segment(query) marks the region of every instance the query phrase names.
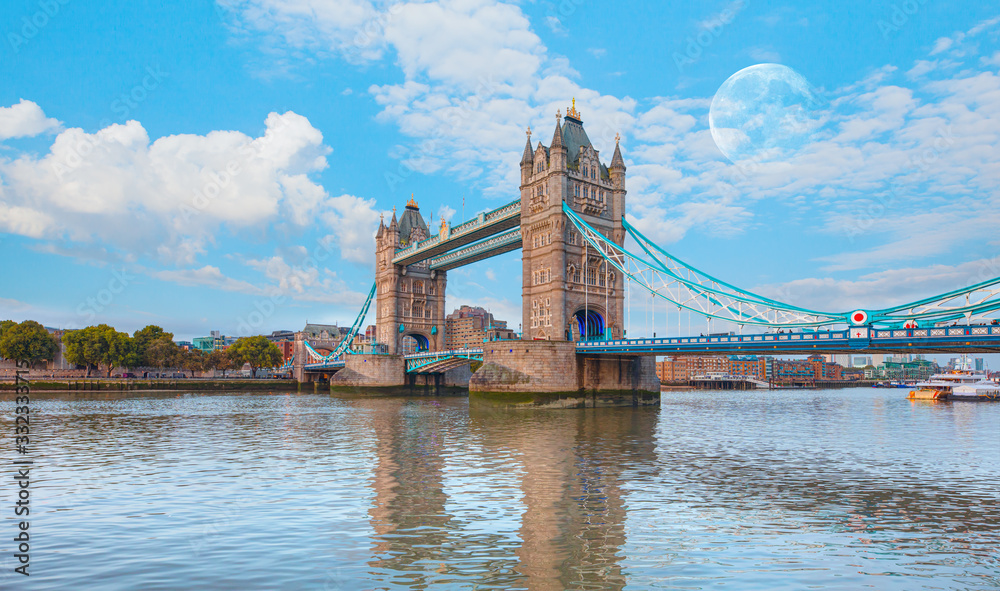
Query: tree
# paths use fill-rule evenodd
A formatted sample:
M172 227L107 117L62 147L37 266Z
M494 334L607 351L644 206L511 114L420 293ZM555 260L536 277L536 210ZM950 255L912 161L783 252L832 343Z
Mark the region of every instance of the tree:
M65 358L72 363L86 366L88 378L92 368L96 369L103 364L107 369L108 377L116 367L134 367L137 362L134 343L127 333L117 331L105 323L80 330L69 332L64 335L64 340L66 344Z
M146 350L145 361L149 366L160 368L171 367L176 366L181 350L168 336L164 335L150 342Z
M135 345L136 353L140 359L140 363L146 363L151 366L155 366L157 364L149 363L146 356L149 345L153 342L164 338L172 342L174 334L166 332L161 327L154 325L149 325L144 328L137 330L133 333L133 338Z
M22 363L28 364L32 369L37 362L45 360L53 360L59 349L59 342L38 322L29 320L18 324L7 321L3 323L3 332L0 338L0 356Z
M90 377L90 372L92 367L96 367L100 360L101 355L95 341L92 337L95 327L88 327L84 329L67 332L63 335L63 341L65 344L65 356L66 360L77 365L82 365L86 367L86 377Z
M180 351L180 365L186 370L191 371L191 377L193 378L196 371L200 371L204 369L205 365L205 356L199 351L191 349Z
M107 325L100 325L100 330L97 335L101 352L100 361L107 367L107 376L110 377L115 367L123 367L133 355L134 346L131 338L126 332L119 332Z
M222 370L224 379L226 376L226 371L233 369L235 360L233 355L228 352L231 350L213 350L204 358L205 366L214 370Z
M17 325L17 323L11 320L5 320L0 323L0 339L2 339L4 334L6 330L12 327ZM0 357L3 357L2 353L0 353Z
M247 363L251 366L252 376L256 376L257 370L263 367L277 367L283 364L283 357L276 345L263 336L255 336L253 337L241 337L230 347L235 359L239 361L238 366Z

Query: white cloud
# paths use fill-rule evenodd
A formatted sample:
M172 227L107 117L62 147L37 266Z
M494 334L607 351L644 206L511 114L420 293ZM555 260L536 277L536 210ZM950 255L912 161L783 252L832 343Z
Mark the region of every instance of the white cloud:
M291 112L267 116L265 134L255 138L236 131L214 131L204 135L173 135L151 142L143 126L135 121L113 125L91 134L75 127L59 133L44 157L25 154L16 159L0 158L0 178L3 182L0 197L0 230L32 237L104 244L140 255L159 255L162 259L190 264L220 229L265 228L267 223L283 219L302 227L325 201L326 191L308 177L327 167L322 136L305 118Z
M0 320L5 320L12 319L12 316L23 313L32 308L32 306L24 302L14 299L0 297Z
M1000 275L1000 258L967 261L955 264L900 268L863 275L856 279L844 280L829 278L805 278L777 285L765 285L756 287L752 290L766 296L782 299L788 303L816 310L833 313L850 311L859 307L870 309L897 306L942 293L942 286L964 287L979 283Z
M943 57L914 62L904 77L892 63L876 69L857 83L833 90L819 89L813 139L783 161L728 164L708 133L709 98L654 97L643 101L601 94L580 84L567 58L549 53L518 5L492 0L444 0L401 5L384 24L383 47L394 50L405 79L399 83L373 86L368 90L382 108L377 121L396 125L412 142L393 148L392 155L425 174L441 171L482 188L487 195L510 199L520 183L516 164L524 144L523 129L530 124L536 131L532 141L550 142L554 112L575 96L591 138L608 160L616 132L624 133L631 220L664 244L680 239L693 228L721 237L755 230L755 202L769 198L822 221L816 226L838 236L866 226L865 248L823 261L831 267L845 270L893 263L927 251L907 242L906 229L916 210L942 217L959 197L976 201L946 232L963 239L939 238L944 248L959 248L963 240L983 239L989 224L961 224L973 216L989 220L991 208L1000 210L1000 167L995 146L1000 144L1000 86L995 72L976 73L970 66L968 41L999 23L995 18L938 42L933 50ZM871 225L859 217L859 205L890 190L905 194ZM341 28L317 11L305 39L326 39L326 50L337 50L337 36L322 32ZM718 28L745 6L736 2L699 25ZM297 8L273 20L281 22L303 12ZM757 59L772 61L765 48L755 48ZM483 18L492 18L491 31L480 28ZM974 57L976 64L995 59ZM791 23L800 15L786 14Z
M43 133L57 130L61 125L58 120L46 117L42 109L33 102L21 98L20 102L9 107L0 107L0 141L12 138L27 137L32 137Z
M558 35L564 35L569 34L567 30L562 24L559 18L553 15L549 15L544 18L544 22L549 28L552 32Z
M346 194L336 197L328 198L323 205L323 211L320 215L327 227L333 231L333 239L339 247L343 259L355 262L373 264L375 247L374 236L378 226L380 212L376 210L375 200L369 200Z
M236 280L225 276L218 267L207 265L200 268L192 269L149 271L149 275L154 278L186 286L208 287L219 290L237 292L255 295L261 295L265 292L259 287L245 281Z
M772 49L761 47L755 47L748 50L748 55L754 60L759 62L780 63L781 61L781 55Z
M587 50L591 55L597 59L601 59L607 54L607 50L604 48L588 48Z

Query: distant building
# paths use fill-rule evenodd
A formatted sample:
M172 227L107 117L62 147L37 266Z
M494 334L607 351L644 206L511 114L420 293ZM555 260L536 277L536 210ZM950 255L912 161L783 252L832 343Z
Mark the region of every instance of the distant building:
M185 350L190 350L194 349L193 343L188 341L176 341L175 343L180 349Z
M276 330L278 331L273 331L271 335L267 336L268 340L274 343L289 341L294 341L294 332L287 330Z
M728 366L727 373L734 376L744 376L763 381L767 379L766 375L767 361L765 357L752 356L730 356L728 359Z
M445 321L445 345L447 349L456 349L474 347L481 347L483 343L489 340L514 339L516 335L512 330L508 329L506 321L496 320L491 313L480 307L472 307L464 305L447 315Z
M307 323L301 332L304 333L305 340L332 340L339 341L345 336L350 333L350 329L345 327L340 327L336 325L316 324Z
M294 353L294 340L281 340L274 343L282 354L284 362L288 362L293 357Z
M211 331L210 336L204 337L198 337L194 338L192 344L193 348L206 353L216 350L224 350L237 341L236 337L229 337L222 335L220 331Z

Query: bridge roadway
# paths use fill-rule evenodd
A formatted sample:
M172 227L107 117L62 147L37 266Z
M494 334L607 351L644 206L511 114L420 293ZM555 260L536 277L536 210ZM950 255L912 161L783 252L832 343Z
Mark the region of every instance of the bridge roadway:
M685 337L643 338L622 340L581 342L577 346L577 354L677 355L746 354L781 354L798 355L848 353L922 353L927 354L1000 353L1000 325L978 326L965 326L917 329L886 329L863 327L834 331Z
M643 338L605 341L577 342L577 354L586 355L743 355L747 354L796 355L851 353L905 353L943 354L1000 353L1000 325L980 326L967 326L895 330L863 327L846 330L796 333L777 333L688 337ZM483 348L468 348L444 351L412 353L404 356L407 373L422 374L442 373L471 362L483 360ZM333 372L346 367L343 359L304 365L307 372Z

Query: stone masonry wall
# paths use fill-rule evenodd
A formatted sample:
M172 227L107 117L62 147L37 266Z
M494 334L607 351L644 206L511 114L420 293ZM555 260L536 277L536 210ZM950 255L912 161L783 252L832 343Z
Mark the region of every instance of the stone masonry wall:
M402 356L390 355L375 355L358 354L345 356L345 368L339 371L331 378L330 383L332 387L384 387L403 386L405 382L405 362Z
M499 341L484 344L484 364L470 379L470 391L495 392L571 392L579 389L578 369L574 343L562 341Z

